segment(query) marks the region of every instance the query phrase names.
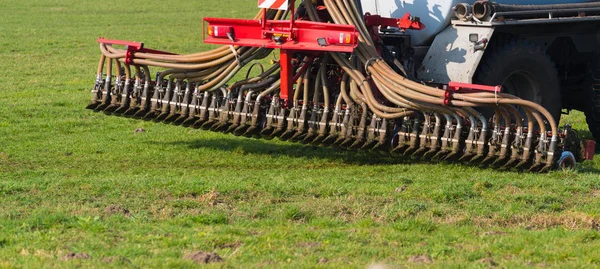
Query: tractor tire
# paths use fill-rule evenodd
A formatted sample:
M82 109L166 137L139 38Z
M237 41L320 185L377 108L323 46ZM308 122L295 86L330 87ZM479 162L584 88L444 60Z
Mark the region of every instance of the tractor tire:
M584 112L585 112L586 119L589 129L593 136L596 141L600 141L600 85L596 84L589 88L587 95L586 93L587 98L586 107Z
M550 112L558 125L560 119L562 106L560 87L560 83L555 65L546 52L534 43L525 39L508 36L498 36L493 39L480 64L477 72L475 76L475 83L489 85L503 85L502 91L536 103L541 105Z

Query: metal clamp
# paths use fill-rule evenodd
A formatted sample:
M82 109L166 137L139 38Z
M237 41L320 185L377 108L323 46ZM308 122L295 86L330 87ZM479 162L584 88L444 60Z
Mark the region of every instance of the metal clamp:
M383 58L379 56L375 57L373 57L367 60L365 64L365 72L370 75L370 72L368 71L368 67L374 62L377 60L383 60Z

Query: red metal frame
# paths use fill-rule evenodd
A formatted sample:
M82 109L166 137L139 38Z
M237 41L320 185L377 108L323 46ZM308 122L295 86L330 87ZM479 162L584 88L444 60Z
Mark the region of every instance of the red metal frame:
M456 82L451 82L448 84L448 88L455 92L462 91L483 91L499 93L502 91L502 86L493 86L477 84L473 84Z
M173 53L157 50L144 48L144 42L137 42L121 40L116 40L106 39L101 37L97 39L98 43L114 45L119 45L126 46L127 49L125 63L128 64L132 64L135 57L135 52L148 53L160 54L171 55L178 55Z
M379 34L380 32L380 28L397 27L403 31L408 30L422 30L426 28L425 24L421 23L419 17L413 17L410 13L406 13L403 17L399 19L395 18L389 18L383 17L379 15L372 15L369 13L365 13L364 20L368 31L371 37L375 43L383 42ZM382 52L377 48L378 53L381 55Z
M494 86L475 84L464 83L454 82L450 82L446 87L443 101L443 105L450 105L453 98L454 93L461 92L488 91L486 92L500 93L502 90L502 86Z
M289 2L291 20L267 20L267 10L263 8L263 15L261 20L249 20L218 18L205 18L203 22L209 27L230 27L231 31L227 38L211 36L205 36L204 43L213 44L258 47L274 49L280 49L281 82L280 97L284 102L287 107L292 107L290 97L294 95L293 85L297 82L298 76L294 77L294 69L292 62L294 52L299 51L319 53L324 52L340 52L351 53L358 45L358 34L354 25L342 25L299 20L295 20L294 16L295 10L295 0ZM339 37L349 37L347 39ZM341 38L343 42L338 42Z
M383 17L379 15L372 15L367 12L364 17L365 24L369 27L397 27L403 30L422 30L426 28L425 24L421 23L419 17L413 17L410 13L406 13L403 17L399 19L395 18L389 18Z
M250 20L219 18L205 18L204 21L209 25L206 27L232 27L233 31L232 35L233 41L228 38L222 38L210 36L205 36L204 43L213 44L242 46L305 51L338 52L352 52L357 46L358 37L356 28L351 25L343 25L313 22L299 20L294 22L292 27L290 20ZM352 44L337 44L329 43L323 46L318 43L317 39L332 40L339 40L340 34L348 34L354 37Z
M291 96L293 96L293 85L296 83L293 80L293 73L294 69L292 64L286 64L291 62L292 58L291 51L283 49L280 52L280 64L281 68L280 73L281 82L280 97L281 99L289 101ZM287 105L290 106L289 102Z

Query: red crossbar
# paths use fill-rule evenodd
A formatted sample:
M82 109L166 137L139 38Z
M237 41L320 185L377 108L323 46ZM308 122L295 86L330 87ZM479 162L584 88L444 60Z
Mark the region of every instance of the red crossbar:
M500 93L502 89L502 86L493 86L477 84L462 83L456 82L450 82L448 85L448 89L449 89L456 92L459 91L465 90L478 91L486 91L491 92Z
M464 83L454 82L450 82L447 86L445 92L443 101L443 105L450 105L453 98L454 93L461 92L469 92L484 91L496 93L500 93L502 89L502 86L494 86L475 84Z
M144 42L137 42L121 40L116 40L106 39L101 37L97 39L97 42L104 44L119 45L126 46L127 49L125 63L128 64L132 64L135 57L135 52L148 53L160 54L169 55L178 55L173 53L157 50L144 48Z
M249 20L218 18L204 18L209 27L231 27L232 31L229 38L209 36L205 37L205 43L214 44L243 46L306 51L345 52L352 52L358 45L358 37L356 28L351 25L341 25L298 20L294 22L293 28L290 28L290 20ZM350 44L341 44L332 42L340 39L340 34L349 35L351 42ZM321 44L317 41L321 39Z
M118 40L106 39L100 36L97 40L98 43L106 44L119 45L127 46L127 48L131 48L137 50L141 50L144 46L143 42L136 42L132 41Z

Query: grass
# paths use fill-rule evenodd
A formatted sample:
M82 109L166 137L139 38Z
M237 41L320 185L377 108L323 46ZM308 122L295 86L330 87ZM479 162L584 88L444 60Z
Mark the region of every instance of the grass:
M83 109L88 102L99 52L94 40L97 36L144 41L150 47L186 53L207 49L201 39L202 17L251 17L256 12L255 1L182 1L135 4L112 0L102 2L29 0L13 2L1 1L0 34L0 268L59 267L195 267L194 262L182 257L196 251L216 252L225 261L208 267L266 267L287 268L310 267L365 267L373 263L415 267L600 267L600 190L599 161L583 163L576 171L559 171L543 175L500 172L459 165L413 163L384 156L311 147L277 141L254 140L160 124L106 116ZM583 115L576 113L563 118L588 135ZM66 259L68 254L80 254L76 259ZM132 132L142 126L146 133Z

